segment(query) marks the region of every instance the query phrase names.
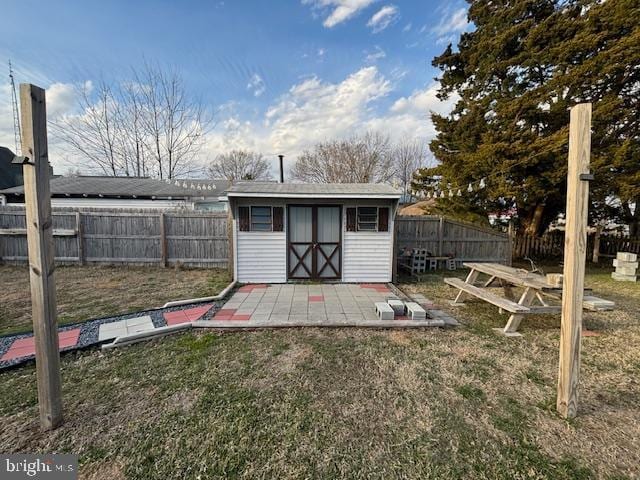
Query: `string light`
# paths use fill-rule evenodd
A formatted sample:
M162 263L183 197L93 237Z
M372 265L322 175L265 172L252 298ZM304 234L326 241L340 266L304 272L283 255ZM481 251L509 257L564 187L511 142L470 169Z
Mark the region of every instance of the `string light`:
M460 189L459 188L456 195L459 197L463 196L462 195L462 193Z

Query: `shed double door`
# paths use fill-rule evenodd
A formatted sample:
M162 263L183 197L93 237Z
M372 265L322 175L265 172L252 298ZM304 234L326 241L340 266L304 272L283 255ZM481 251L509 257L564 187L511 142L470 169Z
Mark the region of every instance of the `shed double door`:
M288 279L305 280L341 280L341 206L297 206L289 205L288 210L287 233L288 237Z

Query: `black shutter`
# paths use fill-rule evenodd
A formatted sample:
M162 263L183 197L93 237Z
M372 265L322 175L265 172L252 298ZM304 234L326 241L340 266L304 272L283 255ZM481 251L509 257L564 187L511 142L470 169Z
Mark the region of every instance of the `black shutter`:
M388 231L389 227L389 209L386 207L382 207L378 209L378 232L384 232Z
M356 208L350 207L346 209L346 231L353 232L357 231L356 225L356 221L357 213Z
M238 209L238 213L239 231L250 231L250 207L246 206L239 206Z
M273 231L276 232L282 232L283 230L283 223L284 211L283 207L273 207Z

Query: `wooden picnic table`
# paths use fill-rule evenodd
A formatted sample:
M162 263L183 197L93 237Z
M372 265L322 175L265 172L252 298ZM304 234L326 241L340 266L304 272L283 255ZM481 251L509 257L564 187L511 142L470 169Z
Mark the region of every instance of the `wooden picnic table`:
M511 313L506 325L500 332L508 336L520 336L517 330L524 316L528 314L557 313L561 312L561 305L550 305L545 297L556 299L562 299L562 287L550 284L543 275L516 268L494 263L464 262L464 266L470 269L465 282L458 278L445 278L445 283L459 289L457 296L451 304L455 306L463 305L464 295L470 295L497 306L503 311L507 311ZM496 284L502 286L504 293L504 297L498 295L487 289ZM525 288L523 292L516 302L512 290L514 286ZM606 309L613 309L613 303L604 301L595 297L589 297L590 302L597 301L603 302L603 310L606 302ZM484 282L481 287L477 286L476 282L481 273L490 277ZM585 303L585 308L591 309L592 303Z

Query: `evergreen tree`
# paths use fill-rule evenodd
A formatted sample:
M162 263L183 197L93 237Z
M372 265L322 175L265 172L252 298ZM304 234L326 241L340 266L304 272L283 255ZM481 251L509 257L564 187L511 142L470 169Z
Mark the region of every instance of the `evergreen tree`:
M524 232L535 234L543 231L565 206L569 108L577 103L593 102L592 170L597 179L592 184L593 216L614 215L631 225L632 234L639 234L640 207L632 214L633 204L640 205L640 4L637 0L569 0L471 0L468 16L476 30L461 35L457 51L450 45L432 63L442 70L440 98L458 95L459 100L449 116L431 115L438 134L429 146L441 164L432 169L423 169L414 180L414 188L437 177L441 186L464 189L469 182L487 177L487 188L442 202L448 208L483 213L504 208L514 201Z

